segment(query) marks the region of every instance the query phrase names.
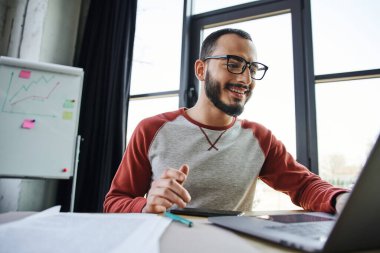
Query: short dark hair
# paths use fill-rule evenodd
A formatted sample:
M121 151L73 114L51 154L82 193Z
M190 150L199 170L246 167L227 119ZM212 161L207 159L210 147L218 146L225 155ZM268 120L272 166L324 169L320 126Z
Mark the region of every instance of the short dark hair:
M240 29L230 28L225 28L216 31L207 36L203 42L201 48L200 59L204 59L205 57L210 56L215 49L216 43L219 38L223 35L228 34L235 34L245 39L252 41L252 39L250 35L246 32Z

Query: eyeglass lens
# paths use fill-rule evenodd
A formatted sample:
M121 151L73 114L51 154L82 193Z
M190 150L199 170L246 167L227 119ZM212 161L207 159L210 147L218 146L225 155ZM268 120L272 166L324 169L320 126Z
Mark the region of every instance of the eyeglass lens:
M236 74L240 74L244 72L248 64L242 59L230 57L228 59L227 68L229 72ZM249 70L252 78L257 79L261 79L265 73L265 67L258 63L253 63L249 65Z

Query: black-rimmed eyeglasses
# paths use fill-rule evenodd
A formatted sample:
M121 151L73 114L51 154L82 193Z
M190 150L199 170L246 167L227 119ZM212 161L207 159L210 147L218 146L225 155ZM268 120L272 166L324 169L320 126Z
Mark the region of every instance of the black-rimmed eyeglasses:
M262 80L265 75L265 74L269 67L261 63L257 62L249 62L244 59L244 58L234 55L217 55L215 56L209 56L204 58L203 61L205 61L209 59L227 59L227 69L230 73L237 74L242 74L245 70L248 67L252 79L257 80Z

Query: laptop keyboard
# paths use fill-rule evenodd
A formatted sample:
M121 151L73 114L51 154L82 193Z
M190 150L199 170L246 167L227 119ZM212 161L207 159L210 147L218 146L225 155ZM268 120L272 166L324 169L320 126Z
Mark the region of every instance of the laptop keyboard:
M293 234L307 238L309 238L315 240L323 241L327 239L328 234L332 226L332 225L329 221L328 223L322 222L318 222L318 223L309 224L311 223L294 224L290 224L285 226L267 226L266 228L272 229L276 231L279 231Z

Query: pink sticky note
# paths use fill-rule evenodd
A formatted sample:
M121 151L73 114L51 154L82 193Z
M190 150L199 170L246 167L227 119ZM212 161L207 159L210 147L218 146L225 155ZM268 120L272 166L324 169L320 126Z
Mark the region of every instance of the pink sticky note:
M21 70L19 74L19 78L28 79L29 79L31 75L31 71L27 70Z
M35 120L33 119L26 119L23 121L22 128L27 129L31 129L35 127Z

